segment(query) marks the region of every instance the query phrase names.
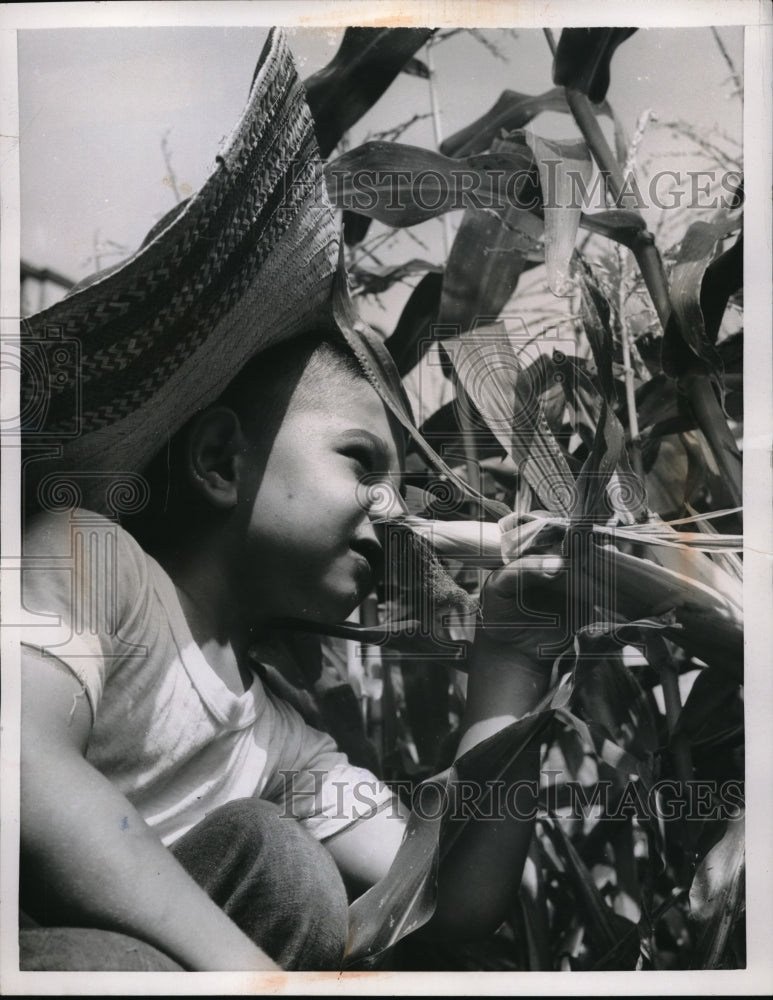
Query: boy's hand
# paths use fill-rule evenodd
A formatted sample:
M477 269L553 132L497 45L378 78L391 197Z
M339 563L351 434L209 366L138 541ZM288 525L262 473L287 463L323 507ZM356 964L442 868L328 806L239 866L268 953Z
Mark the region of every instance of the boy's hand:
M558 654L570 641L568 606L568 576L565 560L559 555L537 555L523 557L491 573L487 579L481 594L481 623L475 642L483 647L507 644L511 649L548 668Z

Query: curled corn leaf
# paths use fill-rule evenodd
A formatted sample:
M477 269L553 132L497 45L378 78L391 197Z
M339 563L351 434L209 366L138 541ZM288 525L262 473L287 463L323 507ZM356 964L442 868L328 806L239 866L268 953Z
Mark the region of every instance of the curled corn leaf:
M594 168L585 142L574 140L547 140L527 131L526 140L534 155L538 167L542 191L545 226L545 259L549 289L557 296L567 295L571 292L570 265L581 216L581 203L578 187L579 180L586 191Z

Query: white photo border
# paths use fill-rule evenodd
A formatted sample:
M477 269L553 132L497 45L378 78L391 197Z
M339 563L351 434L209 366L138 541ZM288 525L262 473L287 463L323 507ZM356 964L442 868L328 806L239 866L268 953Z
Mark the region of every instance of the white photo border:
M339 995L493 995L525 992L530 995L765 994L773 993L773 870L771 780L773 760L773 673L769 660L773 642L773 598L771 564L773 549L773 469L771 445L773 426L771 243L771 159L773 6L764 0L651 0L647 4L617 0L552 0L551 4L458 0L442 2L279 0L264 2L22 3L0 5L0 319L6 336L20 313L18 276L20 239L16 31L27 28L220 25L338 27L352 24L562 28L568 24L658 27L745 25L745 199L756 211L747 215L744 266L746 321L745 365L744 495L748 538L745 561L747 802L747 969L732 971L621 973L280 973L27 973L18 971L18 750L19 636L12 623L19 603L18 576L11 558L2 564L3 629L2 784L0 954L0 992L6 995L236 995L240 994ZM19 552L19 449L4 437L2 453L2 552ZM18 373L2 370L2 418L18 410Z

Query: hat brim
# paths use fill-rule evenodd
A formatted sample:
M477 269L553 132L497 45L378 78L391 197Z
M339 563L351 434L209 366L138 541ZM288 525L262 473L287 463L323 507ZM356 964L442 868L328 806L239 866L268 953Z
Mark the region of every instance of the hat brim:
M331 320L333 279L339 256L339 231L326 193L311 114L283 32L273 28L261 54L245 108L202 188L123 263L80 287L56 305L24 321L21 337L40 354L63 345L73 363L61 381L32 371L22 380L22 437L33 480L38 484L51 470L66 478L87 505L112 477L139 470L194 413L215 400L250 357L273 344Z

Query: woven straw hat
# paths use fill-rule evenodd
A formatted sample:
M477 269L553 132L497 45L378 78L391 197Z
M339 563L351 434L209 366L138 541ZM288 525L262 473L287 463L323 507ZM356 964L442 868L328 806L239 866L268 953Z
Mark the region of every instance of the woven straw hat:
M332 323L334 277L340 256L338 228L324 189L322 165L304 92L283 34L274 28L267 39L254 76L246 107L202 189L153 228L140 249L125 261L81 283L65 299L24 322L21 412L25 458L39 501L48 507L58 497L104 508L103 492L124 475L139 469L199 409L214 401L248 359L259 351L300 331Z
M307 330L336 331L348 344L373 386L431 464L466 492L470 492L417 432L399 374L381 338L360 321L349 296L338 226L327 195L312 118L283 33L272 28L259 60L246 107L202 189L154 226L138 251L126 260L81 282L60 302L23 322L21 413L26 508L66 509L77 505L117 516L141 509L148 495L140 471L196 411L214 402L246 362L263 349Z

